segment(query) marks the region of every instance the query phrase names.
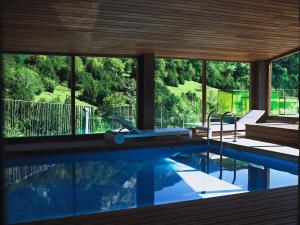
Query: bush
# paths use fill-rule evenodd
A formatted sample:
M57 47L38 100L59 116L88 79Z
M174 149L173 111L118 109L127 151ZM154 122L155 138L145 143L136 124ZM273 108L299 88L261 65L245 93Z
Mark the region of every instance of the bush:
M46 77L43 79L43 81L44 87L47 92L49 92L53 93L55 89L55 82L52 80Z
M184 85L185 81L184 75L183 74L179 74L179 84Z
M42 81L39 76L36 72L28 68L24 67L20 67L13 72L15 73L10 75L12 76L5 77L5 81L6 87L8 91L6 94L8 95L7 97L17 100L34 100L35 95L39 95L44 89L44 87Z
M169 86L178 87L179 85L178 78L177 80L178 75L177 72L173 71L168 71L168 76L164 78L164 80L165 84Z
M70 81L70 67L68 66L64 66L58 69L60 70L57 71L58 77L59 75L60 82L69 81Z
M122 106L126 105L127 101L127 98L120 92L114 92L116 93L112 93L104 98L104 104L109 107L115 107Z

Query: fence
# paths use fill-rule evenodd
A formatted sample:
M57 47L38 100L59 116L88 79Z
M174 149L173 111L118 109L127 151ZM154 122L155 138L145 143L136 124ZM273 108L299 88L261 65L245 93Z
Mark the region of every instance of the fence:
M276 89L278 90L273 90L271 96L271 114L274 115L295 115L299 114L299 106L298 89Z
M4 111L4 132L6 137L34 136L71 135L71 104L54 103L44 102L39 102L19 100L3 99ZM75 105L76 115L76 134L83 134L104 132L109 129L114 129L119 127L118 124L114 123L104 115L97 115L95 111L99 108L89 105ZM134 125L136 124L135 119L136 112L135 107L129 106L121 106L117 107L112 107L110 115L118 115L123 117L128 120Z
M5 135L9 137L24 136L40 136L63 135L67 135L71 134L71 104L67 104L43 102L35 102L31 101L15 100L5 99L3 103L4 107L4 131ZM96 130L97 125L93 117L96 107L90 106L89 105L85 106L76 105L76 127L78 132L83 129L83 125L84 109L89 111L91 118L89 122L89 130Z
M32 136L71 135L71 104L67 104L43 102L38 102L18 100L14 100L4 99L4 132L6 137ZM106 132L106 130L119 128L120 125L111 121L107 116L110 115L118 115L126 119L135 126L136 124L136 107L130 105L114 107L108 112L106 108L106 114L102 112L99 108L89 105L75 105L76 115L76 133L81 134ZM187 109L176 109L169 111L162 106L156 109L155 114L155 127L159 128L168 127L192 127L201 122L201 101L198 104L192 105ZM217 98L212 98L208 103L207 110L213 110L217 109L219 112L232 111L238 115L242 115L249 110L249 91L227 91L219 90ZM271 103L271 114L276 115L285 115L290 114L294 115L299 113L299 101L297 96L298 90L276 90L272 92Z
M71 104L48 103L18 100L10 100L4 99L4 124L5 132L6 136L39 136L60 135L71 134Z
M95 112L97 108L93 106L83 105L84 106L78 105L75 106L76 118L76 133L79 134L84 134L95 133L97 132L99 127L101 127L102 119L100 116L96 116L95 113Z
M127 105L123 106L113 107L112 111L112 115L117 115L121 117L122 117L127 120L134 126L136 126L136 108L134 106ZM119 124L118 124L114 122L112 124L112 129L115 129L119 127Z
M249 94L249 90L218 90L217 107L217 111L221 113L228 111L235 113L237 115L241 116L243 115L249 110L250 106L249 100L250 100Z
M193 109L199 109L195 111L189 109L184 110L186 111L167 110L162 106L158 107L155 111L155 127L158 128L166 128L177 127L188 128L195 127L196 124L200 124L202 120L201 119L201 107L200 103L196 105L198 106L194 106Z
M230 111L240 116L244 115L248 111L250 107L250 99L248 90L235 90L231 91L223 90L219 90L218 92L217 107L217 111L220 112ZM297 115L299 112L299 108L298 89L280 89L278 90L273 90L271 96L271 115Z

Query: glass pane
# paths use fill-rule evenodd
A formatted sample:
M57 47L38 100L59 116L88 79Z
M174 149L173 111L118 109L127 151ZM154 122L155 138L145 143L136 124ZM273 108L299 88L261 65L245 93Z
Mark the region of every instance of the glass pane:
M195 60L190 60L168 59L156 58L155 63L155 128L180 127L193 127L197 124L201 123L202 111L202 95L201 72L201 61Z
M130 58L119 58L97 57L76 57L75 60L77 81L76 82L76 134L104 133L105 131L119 128L119 124L112 122L108 117L111 115L117 115L122 117L130 122L136 126L136 66L137 64L136 59Z
M233 62L208 62L207 65L207 113L216 110L219 114L229 111L234 113L239 116L241 116L246 113L249 109L249 84L250 80L249 75L249 63Z
M271 105L271 115L288 115L298 117L299 113L299 100L298 96L299 84L299 52L279 59L272 62L272 82Z
M9 137L47 136L54 135L66 135L71 134L71 125L70 121L71 115L70 94L70 57L60 56L34 55L6 54L4 57L4 86L4 136Z

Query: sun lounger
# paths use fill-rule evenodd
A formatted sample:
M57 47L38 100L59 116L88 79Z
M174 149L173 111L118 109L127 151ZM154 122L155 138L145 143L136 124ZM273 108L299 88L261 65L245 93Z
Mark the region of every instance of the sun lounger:
M264 110L249 110L246 114L237 121L237 131L244 131L246 128L246 124L254 124L262 117L265 112ZM209 137L212 137L212 133L215 132L220 132L220 124L215 125L211 124L213 125L210 125L209 131L208 130L207 126L196 126L196 129L205 131L209 132L209 133ZM224 124L223 127L223 131L234 131L234 124Z
M125 139L136 138L158 137L165 136L172 136L187 135L190 139L192 136L192 131L188 129L180 128L163 128L151 130L140 130L133 126L126 120L118 116L110 116L109 118L120 123L123 127L117 132L106 132L105 137L109 139L113 139L116 144L120 144L124 143ZM121 132L125 130L125 128L127 132Z

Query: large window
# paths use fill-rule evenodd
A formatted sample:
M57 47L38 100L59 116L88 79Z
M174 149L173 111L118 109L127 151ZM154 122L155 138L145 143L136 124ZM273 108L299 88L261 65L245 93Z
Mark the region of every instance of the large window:
M9 137L40 136L61 135L67 135L71 134L71 115L70 68L70 57L60 56L32 55L18 55L6 54L4 57L4 86L4 136Z
M71 56L28 55L14 54L5 54L4 59L5 72L4 81L4 133L6 137L20 137L62 135L99 133L119 128L119 124L115 123L109 119L109 115L118 115L128 120L136 126L136 86L137 60L133 58L123 58L75 56L75 72L72 76ZM198 60L185 60L156 58L155 63L155 128L178 127L194 127L202 122L202 63ZM236 62L207 62L207 90L206 94L207 112L216 110L220 113L231 111L241 116L249 110L249 64ZM274 95L284 89L284 97L280 96L277 104L282 107L285 114L298 111L299 105L297 100L299 72L294 69L299 60L282 63L273 63L273 79ZM278 79L277 73L285 74ZM74 84L74 90L70 89ZM74 121L75 126L71 127ZM71 97L75 95L75 100Z
M6 137L17 137L71 135L75 130L75 134L82 134L99 133L118 128L119 124L114 123L109 118L110 115L119 115L130 121L134 126L136 122L136 60L131 58L86 57L75 57L75 73L72 78L71 60L70 56L29 55L13 54L6 54L4 57L4 121L4 133ZM72 112L72 91L75 93L75 110L74 114ZM71 91L72 81L75 81L75 89ZM72 120L75 119L75 127L72 127ZM71 115L76 115L73 119Z
M195 60L190 60L168 59L157 58L155 61L155 128L176 127L193 127L201 122L202 104L202 95L201 72L201 61Z
M271 101L271 105L270 107L271 111L271 115L278 115L299 116L299 100L298 96L299 84L299 53L295 53L272 62L272 82Z
M246 113L249 109L249 85L250 81L249 72L249 63L231 62L213 62L211 61L207 63L207 95L206 93L207 101L207 113L212 111L216 111L219 113L223 113L229 111L234 113L239 116L241 116Z
M99 133L118 128L119 124L113 123L108 117L112 115L117 115L122 117L129 121L134 125L136 124L136 63L136 59L130 58L119 58L97 57L75 57L76 73L76 133L80 134Z

